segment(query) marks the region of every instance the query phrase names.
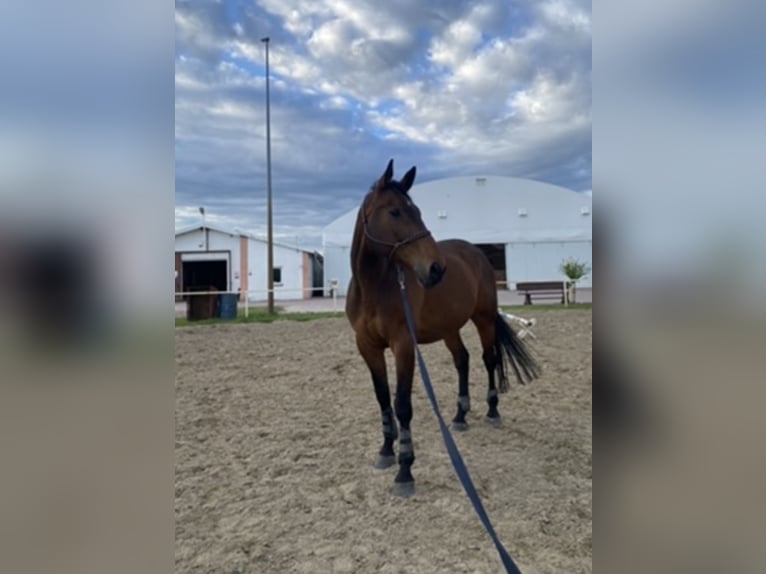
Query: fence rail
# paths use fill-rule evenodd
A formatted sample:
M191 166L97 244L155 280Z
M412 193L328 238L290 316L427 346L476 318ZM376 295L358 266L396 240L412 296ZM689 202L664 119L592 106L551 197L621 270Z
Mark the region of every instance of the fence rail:
M249 290L245 291L233 290L186 291L175 292L174 297L184 299L197 296L224 295L237 295L244 307L245 316L249 317L249 308L251 304L268 300L269 289ZM310 288L298 288L290 289L278 288L270 290L276 295L296 294L295 299L287 299L291 301L311 298L304 295L319 292L325 297L326 288ZM564 304L568 306L572 299L571 284L568 280L555 279L554 281L561 281L564 289ZM338 293L339 289L337 284L332 284L328 287L333 303L333 311L338 311ZM496 281L497 288L512 290L516 284L523 281Z
M263 296L263 301L268 297L269 289L262 289L254 290L250 289L246 291L235 290L189 291L174 292L175 297L184 297L200 295L225 294L236 294L238 295L247 294L248 298L251 294L259 294ZM298 295L313 294L319 292L325 297L324 293L329 290L331 294L339 291L338 286L330 286L321 288L314 287L308 288L293 288L291 289L277 288L270 290L276 295L293 293ZM515 291L515 285L526 281L496 281L497 287ZM566 287L568 280L555 279L545 282L560 282ZM302 297L296 297L297 300ZM254 300L262 300L258 298Z
M185 299L189 297L217 295L237 295L241 300L244 305L245 317L249 317L249 308L251 303L268 300L269 289L261 290L249 290L245 291L237 290L227 290L189 291L175 292L174 298L180 298ZM270 290L275 294L289 294L291 293L300 295L294 299L288 299L292 301L303 299L311 299L303 297L307 293L312 294L320 290L316 288L284 289L280 288ZM333 300L333 310L337 311L338 288L333 286L331 289L331 296ZM263 294L263 299L256 297L251 300L250 294ZM324 297L324 289L321 289L322 297Z

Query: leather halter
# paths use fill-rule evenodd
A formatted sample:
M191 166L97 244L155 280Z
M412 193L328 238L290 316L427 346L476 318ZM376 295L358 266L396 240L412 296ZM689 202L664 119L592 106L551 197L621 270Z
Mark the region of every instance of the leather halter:
M392 258L394 254L399 248L417 241L423 238L431 235L431 232L427 229L420 231L401 241L393 242L388 241L377 238L370 234L368 227L368 222L366 212L363 219L365 236L370 240L376 243L386 246L391 247L391 251L387 255L388 258Z

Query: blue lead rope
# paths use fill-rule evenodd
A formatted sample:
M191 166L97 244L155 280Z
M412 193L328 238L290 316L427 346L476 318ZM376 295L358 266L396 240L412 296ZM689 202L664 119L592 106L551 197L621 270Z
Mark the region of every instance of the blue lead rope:
M510 574L522 574L514 562L498 537L485 510L465 464L454 440L440 412L428 372L418 346L412 313L407 296L402 267L397 266L398 278L402 296L404 310L408 328L412 337L419 368L427 395L438 420L439 426L453 466L461 483L484 527L490 536L506 570Z

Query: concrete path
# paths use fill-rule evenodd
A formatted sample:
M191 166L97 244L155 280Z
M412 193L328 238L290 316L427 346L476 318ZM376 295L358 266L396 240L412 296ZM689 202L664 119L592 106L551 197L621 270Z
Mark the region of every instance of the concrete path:
M345 298L339 297L335 303L331 297L319 297L315 298L289 301L276 301L276 305L282 308L287 312L330 312L334 311L343 312L345 307ZM514 291L504 290L498 290L499 305L523 305L523 296ZM592 289L581 288L576 291L576 300L580 303L592 303ZM186 304L182 302L175 305L176 316L186 316ZM266 301L250 302L250 307L265 307ZM244 309L244 304L240 302L239 307ZM551 299L550 303L557 303Z

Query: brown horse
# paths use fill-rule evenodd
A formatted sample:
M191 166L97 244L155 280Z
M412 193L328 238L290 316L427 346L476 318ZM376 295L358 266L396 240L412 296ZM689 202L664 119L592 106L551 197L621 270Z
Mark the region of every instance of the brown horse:
M413 311L418 343L430 343L443 340L452 354L459 377L457 412L453 420L453 429L467 429L466 416L470 409L468 378L469 354L460 337L460 330L469 319L476 325L481 341L484 361L489 381L487 422L499 425L498 398L495 377L497 372L500 391L504 393L508 386L505 362L507 356L520 384L538 377L538 367L525 346L498 312L496 285L492 266L480 249L462 240L435 241L423 223L420 212L408 195L417 170L413 166L400 181L393 180L393 159L381 178L374 183L359 209L351 251L352 276L346 303L346 314L355 332L357 346L371 373L376 396L381 409L384 441L375 467L383 469L395 463L394 442L399 436L399 471L395 479L394 494L409 497L415 490L411 467L415 459L410 428L412 414L411 395L414 366L414 347L412 338L407 328L397 276L397 266L403 267L409 302ZM395 356L396 374L395 412L400 431L393 417L384 352L389 347Z

